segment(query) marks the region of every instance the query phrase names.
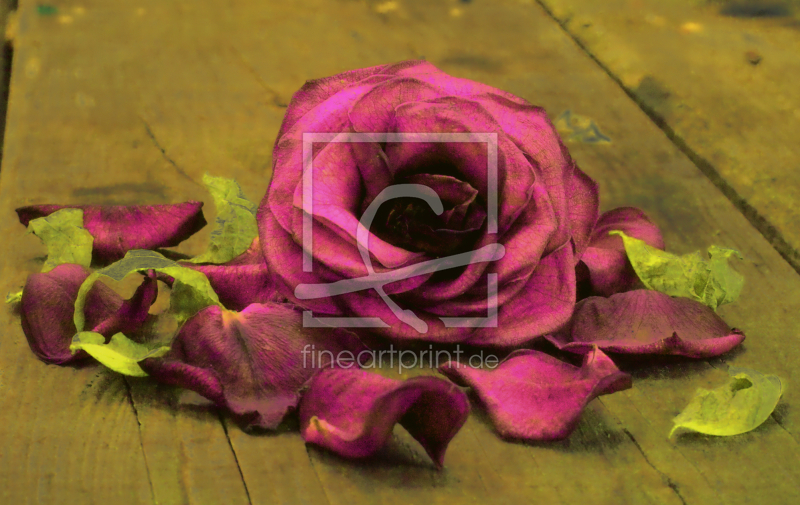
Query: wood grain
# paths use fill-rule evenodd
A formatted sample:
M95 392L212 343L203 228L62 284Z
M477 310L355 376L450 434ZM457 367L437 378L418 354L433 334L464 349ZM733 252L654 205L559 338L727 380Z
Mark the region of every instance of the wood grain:
M800 189L800 173L796 168L800 159L800 96L796 84L800 74L800 1L788 0L782 2L721 0L713 1L681 0L666 2L655 0L614 0L610 2L594 2L590 0L538 0L564 28L628 93L758 229L795 269L800 269L800 205L796 202Z

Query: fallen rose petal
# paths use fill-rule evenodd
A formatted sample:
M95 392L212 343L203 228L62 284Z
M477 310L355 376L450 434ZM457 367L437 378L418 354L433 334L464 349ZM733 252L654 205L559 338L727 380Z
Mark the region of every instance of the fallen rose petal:
M107 336L112 336L117 333L132 333L143 324L147 318L149 309L155 301L158 295L158 287L155 272L151 270L147 272L146 276L131 298L123 301L119 309L112 315L93 328L92 331Z
M205 274L214 290L217 294L221 303L227 308L231 310L241 311L252 303L262 303L278 301L281 297L276 292L272 279L265 264L222 266L218 265L186 266Z
M561 332L544 337L561 349L577 353L585 353L595 345L607 352L638 354L667 354L701 358L717 356L727 352L741 343L746 337L740 330L730 328L712 309L697 301L681 297L674 297L652 290L635 290L608 297L589 297L578 303L572 320Z
M383 447L392 434L394 425L399 423L420 443L438 467L442 467L447 446L465 422L469 413L469 403L465 394L451 383L432 376L415 377L403 381L391 379L355 368L335 368L323 370L313 378L301 402L299 412L301 431L304 440L324 447L346 457L358 458L369 456Z
M601 296L607 296L632 289L638 284L639 280L627 256L622 238L618 236L609 235L610 231L621 230L629 236L637 238L651 246L663 250L664 242L658 227L639 209L630 207L620 207L607 212L601 215L593 231L589 245L580 257L581 261L588 268L593 294Z
M144 371L159 381L189 389L228 409L242 421L246 428L255 427L273 429L279 425L285 414L297 405L301 388L319 369L330 365L330 361L346 352L353 357L365 348L354 334L337 328L303 328L301 313L286 305L268 303L250 305L241 312L228 311L216 305L207 307L188 320L182 327L173 341L171 351L162 358L143 359L139 364Z
M85 359L89 356L82 351L73 355L69 349L73 337L77 331L73 320L74 306L80 286L90 273L88 269L74 264L62 264L47 272L30 275L23 290L20 309L22 327L32 351L44 362L61 365ZM158 289L153 277L148 276L131 299L123 301L119 295L102 283L96 283L88 293L86 307L86 327L108 338L117 331L133 331L142 323Z
M86 327L83 313L86 302L85 295L98 279L104 276L120 281L133 272L145 272L154 271L156 279L172 276L169 312L175 319L178 324L182 324L201 309L210 305L220 305L220 301L205 275L166 258L157 252L149 250L133 250L127 252L122 259L90 274L81 286L75 304L73 318L75 326L79 331L83 331ZM158 276L158 272L166 275Z
M252 303L276 302L281 298L277 293L272 277L269 273L257 236L249 248L243 253L224 264L218 265L196 265L186 262L180 262L181 265L203 273L207 277L212 288L216 292L221 303L229 310L241 311ZM171 286L174 279L165 277L161 278Z
M585 355L581 368L573 366L541 352L524 349L513 352L493 370L487 371L451 361L438 370L457 384L472 387L485 407L496 429L502 437L535 441L563 439L570 435L579 421L581 413L587 404L598 396L630 388L632 384L630 376L618 370L612 361L598 348Z
M205 226L206 222L202 212L203 202L188 201L177 204L118 206L74 205L33 205L16 209L20 222L27 227L30 220L49 215L61 209L68 208L82 209L84 213L83 227L94 237L93 250L95 258L105 262L121 259L127 251L135 249L150 249L175 246L185 240Z

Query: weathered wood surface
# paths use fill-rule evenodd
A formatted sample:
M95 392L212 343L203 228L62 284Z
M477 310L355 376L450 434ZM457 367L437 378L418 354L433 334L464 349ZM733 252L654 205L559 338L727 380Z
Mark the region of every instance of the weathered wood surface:
M736 205L796 269L800 269L800 169L800 86L800 3L796 0L615 0L599 2L591 0L539 0L572 37L592 55L662 127L669 136Z
M711 361L670 360L658 366L626 365L635 377L634 388L591 402L576 432L565 442L531 445L508 443L496 437L484 416L476 412L450 446L444 471L435 471L419 447L398 427L394 442L376 458L355 463L306 445L291 427L274 435L246 435L233 423L207 410L173 406L173 392L144 379L127 379L92 367L77 369L43 365L29 350L16 315L6 308L0 314L0 427L0 503L195 503L481 503L694 504L795 503L800 501L800 413L795 383L800 355L800 276L596 63L583 52L540 6L510 1L487 2L223 1L168 2L151 0L134 3L118 1L53 2L54 10L37 8L37 2L21 0L0 186L0 294L20 288L27 275L40 269L44 248L17 223L13 208L30 203L157 203L209 198L199 181L204 172L237 178L250 199L258 202L268 185L271 148L289 97L306 80L350 69L423 56L450 73L495 85L545 107L555 119L564 109L593 119L611 144L569 143L571 151L583 169L600 182L602 208L633 204L642 208L662 226L669 249L682 254L714 243L737 248L748 258L738 268L748 279L740 301L720 310L728 322L749 334L741 349ZM754 432L731 438L689 436L667 440L672 419L699 387L716 387L726 378L725 363L779 374L789 386L774 416ZM179 248L186 253L199 253L209 235L206 229ZM207 206L207 220L214 218L213 205Z

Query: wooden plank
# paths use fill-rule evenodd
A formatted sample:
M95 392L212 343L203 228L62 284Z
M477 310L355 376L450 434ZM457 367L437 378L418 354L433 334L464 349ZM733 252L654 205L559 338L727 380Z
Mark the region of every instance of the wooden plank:
M393 10L380 3L310 1L273 3L204 1L191 4L86 2L81 11L59 6L71 20L38 14L35 3L22 1L6 146L0 178L0 204L8 217L14 207L33 202L149 203L208 198L198 182L203 172L236 177L253 201L263 196L269 176L270 152L287 100L304 80L356 68L424 55L447 72L498 86L546 107L554 117L566 109L593 118L612 144L570 144L575 159L600 182L602 206L639 205L663 226L670 250L685 252L714 243L740 248L749 260L740 266L748 281L741 302L720 312L749 334L743 350L712 363L750 366L795 381L799 349L793 344L800 322L784 315L800 303L800 277L602 71L538 8L508 1L492 3L396 2ZM0 367L25 388L0 399L5 413L24 405L0 437L0 446L15 458L33 455L25 470L6 462L1 473L5 502L25 503L48 477L61 486L63 502L212 502L221 495L226 502L293 503L496 501L503 503L739 503L754 495L770 503L790 503L796 499L798 413L785 408L771 421L747 436L711 441L702 437L666 440L671 418L699 385L715 384L724 374L704 361L648 370L631 366L637 378L634 389L593 402L571 439L557 444L511 444L499 440L482 415L473 416L451 446L443 473L431 469L419 448L398 428L394 446L369 462L350 462L304 444L295 431L253 437L227 422L220 427L209 413L172 407L151 383L130 381L134 412L122 381L105 390L108 402L92 403L77 394L95 371L49 368L32 359L16 319L5 315L10 344L0 343ZM0 276L10 291L40 267L41 247L10 218L1 225ZM69 423L79 415L89 420L117 412L122 418L98 437L86 438L97 429ZM102 467L74 459L68 450L85 445ZM208 229L181 247L187 253L198 253L207 238ZM37 443L57 448L55 459L42 462L47 450L31 446ZM56 393L53 405L41 402L42 388ZM789 406L799 398L790 386L783 401ZM111 450L102 444L114 437L127 441ZM39 432L41 423L53 419L58 407L65 414ZM91 480L91 472L114 475L116 479ZM41 503L58 503L60 498L43 495Z
M157 136L163 132L157 102L191 92L191 86L177 77L173 90L148 86L147 65L125 67L132 55L145 61L159 51L159 33L170 33L170 17L151 9L165 23L148 27L146 14L126 5L61 7L43 14L35 2L22 2L15 48L16 60L0 188L4 215L2 262L4 292L19 288L28 273L40 270L43 247L14 220L13 208L29 203L56 202L122 204L168 202L209 198L199 182L203 171L235 176L246 185L246 193L256 201L266 188L266 179L254 188L244 169L237 174L216 170L216 165L262 168L269 161L258 157L270 148L260 146L259 124L251 129L253 137L233 136L213 154L205 153L201 164L191 159L190 181L183 174L181 154L168 151L173 145ZM248 503L248 497L234 455L217 415L167 405L151 384L131 379L129 392L124 379L106 374L101 392L84 391L96 371L93 367L77 371L44 365L31 356L17 319L4 312L7 339L0 348L4 376L2 448L2 502L11 503L95 503ZM210 99L210 112L198 107L193 111L213 124L210 131L190 132L202 137L214 136L221 109ZM209 237L207 229L185 245L185 252L197 252ZM246 115L262 90L254 83L240 110ZM235 144L252 138L253 147ZM280 113L269 126L277 130ZM243 122L233 120L232 133ZM129 45L140 39L152 44ZM224 83L235 94L236 84ZM206 215L213 220L213 204ZM202 123L202 117L185 118Z
M143 450L147 460L147 466L152 481L154 502L158 504L186 503L191 504L249 504L250 500L235 457L217 413L207 408L188 405L177 406L177 391L162 386L146 378L126 378L130 385L131 397L136 408Z
M796 202L800 189L800 173L796 169L800 155L800 98L796 84L800 76L800 5L795 1L778 2L721 0L712 2L641 0L615 0L600 3L589 0L539 0L558 21L625 89L695 163L736 205L795 269L800 269L800 205Z
M237 425L226 418L225 426L248 490L252 504L292 504L313 505L330 503L323 487L309 459L304 442L295 429L287 429L285 425L274 433L246 434Z

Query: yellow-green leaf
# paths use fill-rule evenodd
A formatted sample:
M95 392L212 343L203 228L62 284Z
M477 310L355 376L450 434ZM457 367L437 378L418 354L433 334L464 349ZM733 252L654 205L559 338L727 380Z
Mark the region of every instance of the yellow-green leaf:
M147 358L158 357L165 355L171 349L165 345L153 348L135 342L129 339L122 333L118 333L112 336L108 344L106 344L103 335L95 332L79 332L73 338L70 349L74 353L83 350L110 369L125 375L143 377L148 376L137 363Z
M679 430L692 431L710 435L723 436L731 436L751 431L766 421L775 408L782 393L782 384L780 378L774 375L764 375L750 369L729 367L731 378L728 384L713 390L699 388L687 407L673 420L674 426L670 432L669 437Z
M190 269L166 258L157 252L149 250L131 250L120 260L108 266L89 275L80 287L75 304L74 321L77 330L81 332L84 328L85 321L84 308L86 296L94 282L101 276L106 276L119 281L134 272L153 270L169 275L175 279L170 298L170 313L174 315L179 325L203 308L212 305L222 306L207 277L201 272Z
M5 300L7 304L12 304L19 303L21 300L23 291L21 290L20 290L16 292L8 292Z
M215 228L211 233L210 245L207 251L196 257L186 261L194 263L225 263L246 251L258 234L256 218L256 206L245 197L238 183L234 180L221 177L216 177L204 174L203 181L214 200L217 212Z
M28 225L28 233L33 233L40 238L48 250L47 259L41 271L46 273L61 264L70 263L88 267L91 262L93 242L94 238L83 226L83 209L68 208L59 210L47 216L31 220Z
M744 277L730 268L728 261L729 258L734 255L740 259L744 259L738 251L731 249L723 248L716 246L711 246L708 251L710 258L709 264L710 276L710 281L708 285L712 292L706 296L711 297L717 300L717 306L732 302L736 300L740 294L744 283Z
M621 236L628 257L637 275L647 288L673 296L687 297L698 301L715 310L720 305L733 302L739 297L745 278L730 267L728 259L734 255L741 259L741 254L735 250L712 246L708 250L709 261L705 259L699 251L681 256L675 255L653 247L641 240L627 236L623 231L612 231L608 234Z

